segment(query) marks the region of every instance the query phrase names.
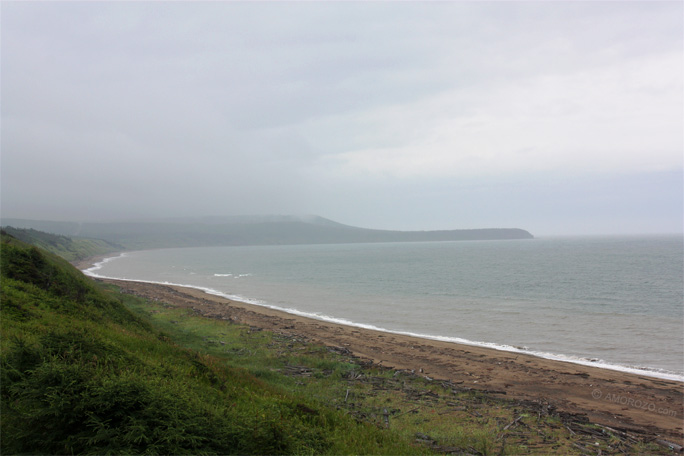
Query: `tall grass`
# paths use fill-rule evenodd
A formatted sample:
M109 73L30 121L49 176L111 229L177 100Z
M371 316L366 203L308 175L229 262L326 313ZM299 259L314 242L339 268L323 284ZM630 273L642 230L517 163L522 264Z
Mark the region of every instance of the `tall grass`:
M178 346L169 337L139 316L134 315L122 304L123 296L103 291L62 260L8 237L3 237L0 271L2 275L0 302L2 315L1 374L2 454L270 454L381 453L402 454L416 451L410 444L366 423L358 423L353 418L258 379L245 368L230 366L222 359Z

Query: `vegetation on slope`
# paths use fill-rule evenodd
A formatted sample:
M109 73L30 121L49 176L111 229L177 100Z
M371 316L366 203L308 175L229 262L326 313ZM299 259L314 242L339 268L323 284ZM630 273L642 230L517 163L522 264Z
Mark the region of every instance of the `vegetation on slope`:
M25 229L8 226L3 228L2 232L10 235L17 239L46 250L72 262L116 251L123 250L123 246L99 239L91 239L81 238L73 239L62 235L52 234L32 229Z
M243 368L229 366L221 359L177 346L164 334L126 308L123 300L132 298L101 289L62 259L3 234L1 259L2 365L1 379L2 454L106 454L178 454L403 453L416 451L405 443L369 424L364 424L320 404L302 399L258 379Z
M448 382L434 381L408 371L396 371L364 362L342 349L310 344L294 335L275 334L228 321L204 318L191 308L178 308L161 301L149 301L91 281L60 258L3 234L0 261L0 303L1 307L0 374L1 454L415 454L438 453L481 455L494 454L667 454L670 450L599 429L580 417L554 412L547 404L505 400Z

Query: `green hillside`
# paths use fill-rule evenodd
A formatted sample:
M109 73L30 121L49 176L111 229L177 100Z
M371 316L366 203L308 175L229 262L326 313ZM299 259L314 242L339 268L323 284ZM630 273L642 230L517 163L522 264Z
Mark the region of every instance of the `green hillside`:
M417 451L390 433L368 424L259 380L246 369L230 366L223 359L179 347L148 321L127 309L128 300L138 299L101 287L60 258L3 233L1 256L1 378L2 454L275 454L404 453Z
M55 254L70 261L74 261L125 249L121 245L98 239L73 239L63 235L52 234L32 229L25 229L8 226L2 229L3 232L29 244L37 246Z

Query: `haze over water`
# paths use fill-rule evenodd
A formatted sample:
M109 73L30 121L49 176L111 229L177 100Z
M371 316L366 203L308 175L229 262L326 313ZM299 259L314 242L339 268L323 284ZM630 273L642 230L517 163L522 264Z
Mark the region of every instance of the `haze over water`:
M281 308L308 316L387 330L516 350L522 349L539 355L602 366L647 368L649 374L684 379L683 292L684 246L681 236L651 236L647 237L592 237L554 238L517 241L492 241L194 248L131 252L90 269L89 274L118 278L189 285L253 303Z

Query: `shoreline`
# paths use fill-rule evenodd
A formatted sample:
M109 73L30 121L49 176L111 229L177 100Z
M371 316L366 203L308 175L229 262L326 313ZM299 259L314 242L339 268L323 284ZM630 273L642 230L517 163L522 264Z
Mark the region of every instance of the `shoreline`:
M174 287L195 290L208 295L247 305L270 310L297 317L331 324L374 331L379 333L410 337L424 340L455 344L535 357L548 360L613 371L641 375L655 379L679 382L684 388L684 375L658 368L636 367L609 363L596 359L578 358L574 359L566 355L536 351L509 345L474 341L444 336L414 333L389 329L333 317L325 317L289 308L251 301L247 298L227 294L214 289L191 285L168 282L158 282L142 280L118 278L87 274L92 278L102 280L109 280Z
M256 302L245 297L230 295L214 289L194 285L168 282L159 282L102 276L91 270L98 270L102 264L122 256L126 252L120 252L116 255L109 254L91 258L73 263L77 268L90 277L96 279L107 279L179 287L197 290L204 293L233 301L265 308L308 319L357 328L372 330L382 333L413 337L426 340L450 343L536 357L549 360L608 370L652 377L656 379L666 380L684 383L684 374L654 367L616 364L601 360L533 350L510 345L468 340L458 338L427 334L421 334L378 327L374 325L361 323L333 317L322 317L318 315L264 303Z
M684 445L684 386L682 382L570 362L544 358L522 352L511 352L488 347L450 342L370 329L306 317L263 306L234 300L189 287L94 277L92 278L119 286L123 291L178 307L187 308L204 317L228 320L258 328L300 337L313 342L348 350L358 357L388 368L410 370L434 380L447 380L461 386L506 398L546 403L561 411L586 416L591 422L623 431L644 434Z

